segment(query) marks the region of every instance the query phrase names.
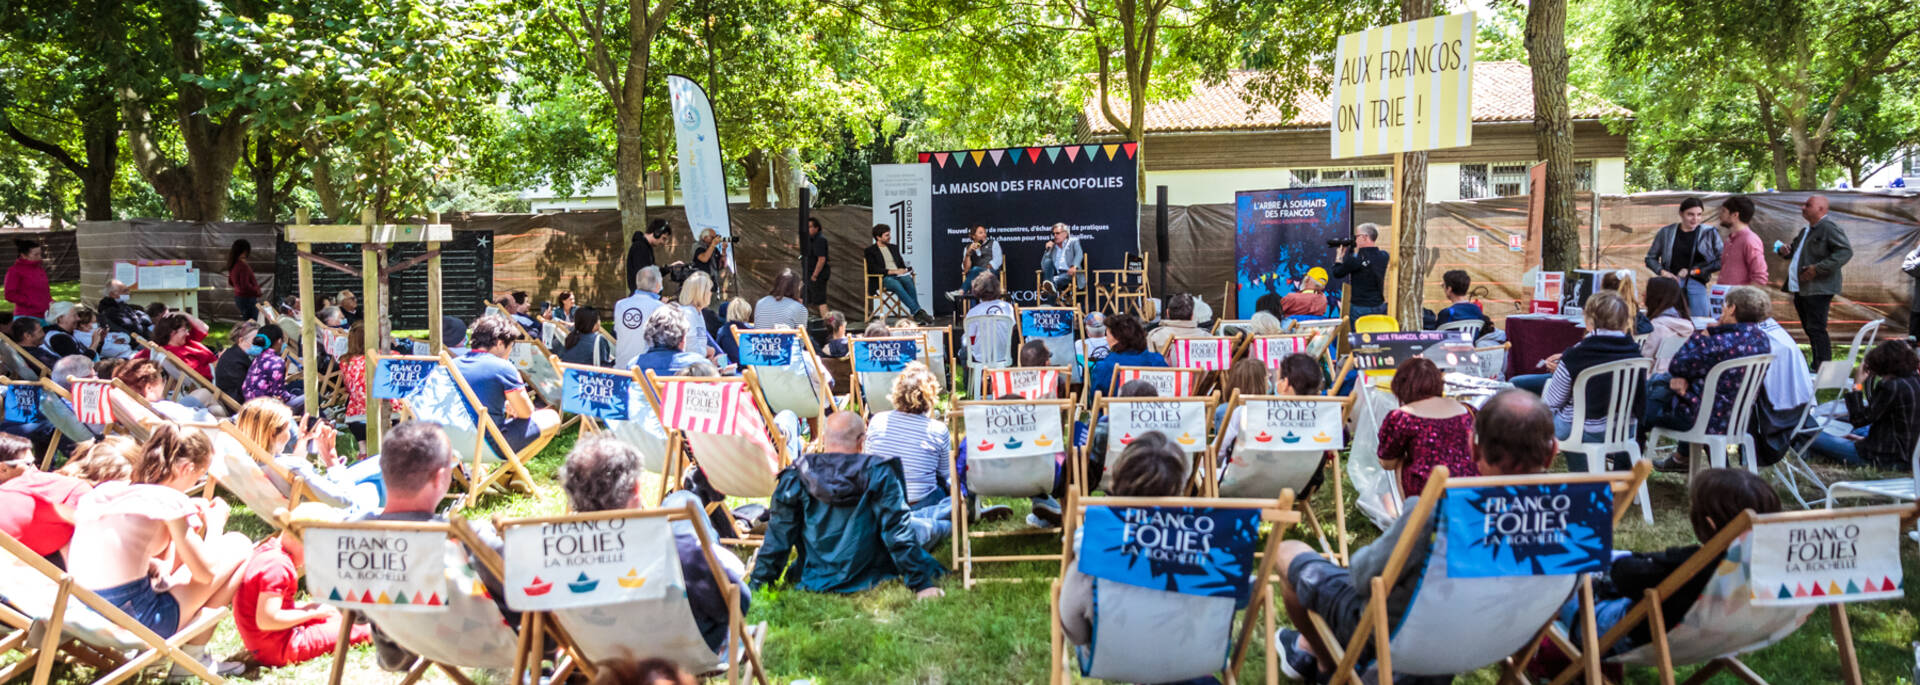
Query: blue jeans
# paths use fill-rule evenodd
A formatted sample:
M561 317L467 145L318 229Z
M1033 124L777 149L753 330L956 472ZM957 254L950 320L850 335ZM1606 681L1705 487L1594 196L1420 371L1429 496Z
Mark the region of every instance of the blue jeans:
M924 549L930 550L950 535L952 527L952 500L944 490L934 489L918 502L911 504L908 522L917 544Z
M1545 385L1551 380L1551 374L1527 374L1512 377L1510 381L1515 387L1543 396Z
M966 293L971 294L974 282L982 273L991 273L990 267L977 266L967 270L964 280L961 285L961 289Z
M1604 635L1620 622L1631 608L1635 600L1631 598L1612 598L1594 600L1595 626L1598 635ZM1556 620L1559 627L1577 644L1582 638L1581 623L1578 619L1580 602L1577 594L1563 605ZM1629 633L1613 645L1602 658L1622 654L1638 646Z
M236 297L236 304L243 320L253 320L258 318L258 298L248 297Z
M1569 451L1565 453L1568 473L1585 473L1588 467L1586 453ZM1574 422L1561 418L1556 412L1554 420L1556 439L1563 441L1568 440L1572 432ZM1600 431L1583 430L1582 443L1598 443L1605 439L1604 432ZM1613 462L1625 459L1625 453L1607 454L1608 468L1612 468Z
M898 297L911 313L917 313L923 310L917 299L917 289L911 276L884 276L882 282L885 289Z
M1347 318L1350 323L1356 322L1358 318L1370 315L1384 315L1387 311L1387 305L1383 304L1371 306L1366 306L1355 304L1349 308Z
M1822 431L1816 435L1812 444L1812 452L1828 461L1853 466L1859 466L1867 464L1858 454L1856 441L1841 437ZM1869 428L1864 426L1854 429L1850 434L1863 438L1867 433Z

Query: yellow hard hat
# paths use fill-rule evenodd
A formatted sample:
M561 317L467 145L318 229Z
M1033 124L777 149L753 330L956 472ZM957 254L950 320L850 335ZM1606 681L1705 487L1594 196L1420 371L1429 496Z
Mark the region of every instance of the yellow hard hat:
M1308 278L1324 283L1328 281L1328 274L1325 269L1318 267L1312 267L1307 273Z

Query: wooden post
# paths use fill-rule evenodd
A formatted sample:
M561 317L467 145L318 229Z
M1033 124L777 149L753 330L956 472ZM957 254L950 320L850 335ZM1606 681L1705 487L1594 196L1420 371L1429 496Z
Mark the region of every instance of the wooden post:
M317 407L320 400L318 396L317 358L318 352L316 335L312 262L305 258L299 258L298 266L303 381L303 396ZM302 226L309 224L309 214L305 208L296 209L296 224ZM312 254L312 242L299 242L299 252Z
M438 354L444 347L442 319L443 315L442 288L442 260L439 254L441 243L437 241L428 241L425 246L430 255L428 267L429 331L429 341L434 353ZM441 222L441 215L435 211L431 217L431 222L437 224Z
M1399 306L1398 297L1398 276L1400 256L1395 248L1399 244L1404 228L1402 217L1403 190L1401 186L1404 178L1406 157L1405 153L1395 153L1393 157L1390 183L1392 187L1391 198L1391 220L1386 230L1382 231L1377 242L1378 246L1392 257L1392 268L1388 268L1383 284L1387 316L1398 319Z
M371 242L362 242L361 247L362 307L363 341L365 350L371 354L382 350L381 341L388 326L389 310L381 273L386 261L379 250L385 247ZM366 440L362 451L370 455L379 453L382 432L385 426L386 402L371 401L366 408ZM364 209L361 217L363 225L371 226L377 218L372 209ZM362 375L370 394L373 378L373 369L369 368Z

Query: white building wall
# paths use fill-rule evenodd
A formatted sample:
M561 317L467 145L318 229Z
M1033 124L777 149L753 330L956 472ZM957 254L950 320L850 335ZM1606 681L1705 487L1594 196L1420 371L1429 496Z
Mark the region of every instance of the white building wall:
M1145 173L1146 195L1149 204L1155 199L1155 186L1163 184L1169 186L1169 203L1174 205L1219 204L1233 203L1236 192L1288 188L1292 177L1287 168L1247 168L1240 169L1149 171ZM1429 163L1427 180L1427 199L1431 202L1460 200L1460 163ZM1595 187L1602 194L1626 194L1626 159L1616 157L1594 159ZM1341 168L1331 165L1322 168Z

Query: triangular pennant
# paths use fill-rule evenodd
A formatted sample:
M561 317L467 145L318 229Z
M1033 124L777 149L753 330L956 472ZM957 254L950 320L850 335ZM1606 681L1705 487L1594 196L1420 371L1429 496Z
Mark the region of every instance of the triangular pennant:
M327 598L331 601L343 601L338 588L334 588Z
M364 591L359 601L366 604L371 604L376 603L375 599L370 590Z
M1130 160L1134 157L1137 147L1137 143L1131 142L1121 144L1121 148Z
M931 153L924 152L920 152L918 155L918 163L927 163L931 157Z
M1070 162L1076 161L1081 148L1077 146L1066 146L1064 150Z
M1044 149L1048 157L1050 162L1056 162L1061 150L1060 146L1049 146Z
M426 603L428 606L440 606L442 603L436 592L432 593Z
M934 153L933 157L936 161L936 165L943 168L949 158L949 153L943 152L938 153Z
M1029 162L1037 162L1039 156L1041 152L1040 148L1036 147L1030 147L1026 149Z
M1119 147L1117 144L1108 144L1103 147L1108 159L1111 160L1115 159L1115 154Z
M1777 598L1780 599L1791 599L1793 596L1792 592L1783 584L1780 588Z
M1898 586L1888 577L1883 577L1883 582L1882 591L1890 591L1897 590Z
M1011 149L1008 158L1009 163L1016 166L1020 163L1022 156L1021 150L1017 149Z
M382 604L391 604L392 600L388 594L383 591L376 598L377 603Z
M979 166L985 156L985 152L980 150L975 150L970 152L970 154L975 166Z
M397 593L394 599L394 604L410 604L409 600L405 592L403 591Z
M1809 596L1803 585L1796 583L1794 591L1794 597L1802 597Z
M992 149L989 153L997 166L1001 162L1004 155L1004 151L1000 149ZM978 158L976 155L976 161Z
M1810 595L1816 597L1825 596L1828 594L1816 581L1813 585Z
M1082 146L1082 150L1088 158L1089 161L1096 161L1098 157L1099 145L1089 144Z
M1839 595L1844 593L1837 582L1829 581L1828 594L1831 595Z
M1847 587L1845 591L1846 594L1855 594L1861 592L1860 588L1857 583L1856 583L1850 579Z

